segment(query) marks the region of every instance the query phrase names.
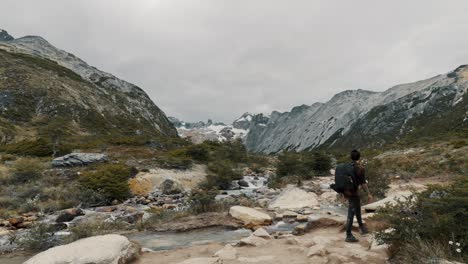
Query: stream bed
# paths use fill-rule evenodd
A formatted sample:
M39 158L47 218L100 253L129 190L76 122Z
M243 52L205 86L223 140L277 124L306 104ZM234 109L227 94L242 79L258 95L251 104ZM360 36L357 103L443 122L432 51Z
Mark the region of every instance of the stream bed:
M167 232L149 233L147 232L130 234L126 236L131 240L138 242L143 248L147 248L154 251L169 250L177 249L179 248L212 243L231 243L239 241L242 238L250 235L251 231L247 229L242 229L232 230L220 227L215 227L211 228L207 228L183 232Z

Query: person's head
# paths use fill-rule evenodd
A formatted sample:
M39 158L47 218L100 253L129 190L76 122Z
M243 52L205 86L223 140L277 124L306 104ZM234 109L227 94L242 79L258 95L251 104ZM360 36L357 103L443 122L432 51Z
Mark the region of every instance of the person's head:
M352 150L351 153L351 158L353 161L357 161L360 159L360 155L361 156L359 151L357 150Z

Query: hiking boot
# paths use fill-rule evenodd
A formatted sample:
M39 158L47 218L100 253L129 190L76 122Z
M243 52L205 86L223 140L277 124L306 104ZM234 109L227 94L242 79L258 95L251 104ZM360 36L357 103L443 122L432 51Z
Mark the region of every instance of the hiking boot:
M345 242L358 242L359 240L351 234L348 234L346 237Z
M369 234L369 232L367 228L368 227L363 226L361 227L360 228L360 233L361 235L365 235Z

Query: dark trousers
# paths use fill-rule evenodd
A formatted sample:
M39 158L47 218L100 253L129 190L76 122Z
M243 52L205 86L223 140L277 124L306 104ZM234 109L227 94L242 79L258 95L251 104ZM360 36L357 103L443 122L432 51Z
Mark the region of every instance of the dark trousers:
M356 218L360 227L362 227L363 226L361 214L361 210L360 197L357 195L348 198L349 202L348 213L347 217L346 232L347 234L351 234L354 216L356 215Z

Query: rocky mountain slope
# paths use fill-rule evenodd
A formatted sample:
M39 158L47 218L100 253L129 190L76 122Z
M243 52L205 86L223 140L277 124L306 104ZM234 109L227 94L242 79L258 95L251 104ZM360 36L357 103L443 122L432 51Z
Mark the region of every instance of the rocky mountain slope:
M362 90L345 91L335 95L331 100L325 103L316 103L309 106L304 105L293 108L290 112L273 112L269 118L261 114L254 116L245 140L246 145L249 150L259 152L272 153L284 150L295 150L299 151L321 147L350 147L379 146L386 143L393 142L410 135L417 136L429 136L450 131L464 129L468 126L468 104L467 100L468 78L468 66L462 66L447 74L439 75L429 79L407 84L398 85L383 92L374 92Z
M191 141L197 144L207 140L218 141L226 141L238 139L243 139L248 131L242 128L242 119L239 124L235 122L231 125L227 125L221 122L214 122L210 119L206 122L201 121L197 122L189 122L181 121L174 117L168 117L171 122L177 129L179 136L186 138L190 137Z
M61 118L71 122L75 132L86 134L123 134L127 135L144 134L158 134L168 136L177 136L176 130L164 114L153 102L143 90L136 86L95 68L72 54L54 47L43 38L35 36L28 36L16 39L12 37L5 31L1 31L0 36L0 123L1 143L20 139L21 135L30 136L35 134L40 126L40 121Z

